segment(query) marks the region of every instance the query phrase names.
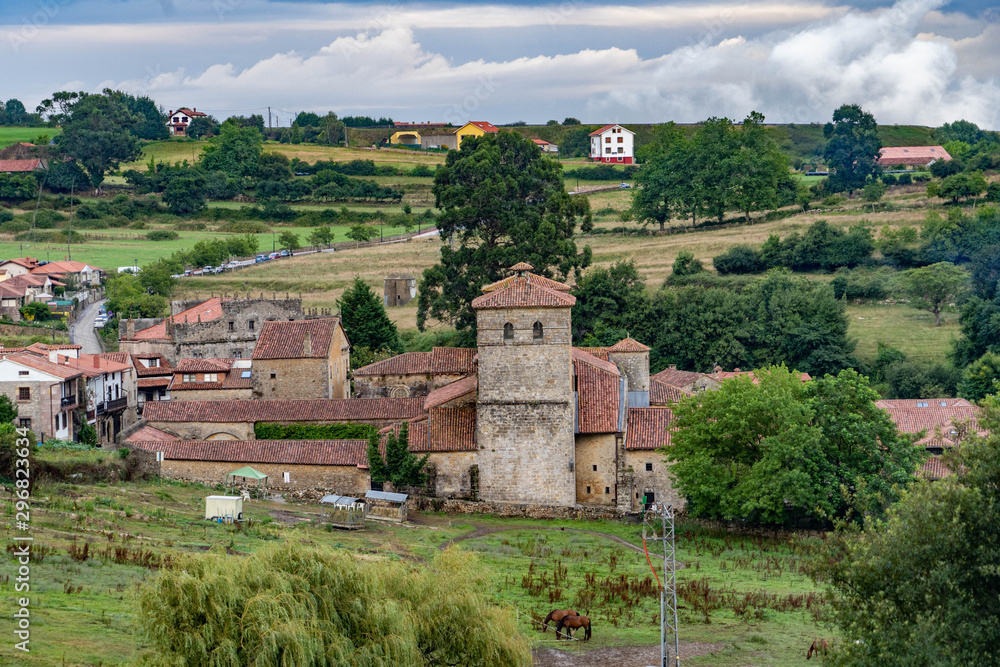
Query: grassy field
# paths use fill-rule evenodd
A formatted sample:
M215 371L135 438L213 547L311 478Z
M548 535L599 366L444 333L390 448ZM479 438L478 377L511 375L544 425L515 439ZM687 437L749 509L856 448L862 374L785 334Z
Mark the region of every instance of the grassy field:
M960 331L958 313L954 311L946 312L942 315L940 327L934 327L934 318L931 313L900 304L896 305L850 305L847 309L850 336L858 339L856 353L860 358L871 359L876 356L878 342L900 349L912 361L939 362L944 361L947 352L951 350L951 341L959 337Z
M536 646L556 646L576 651L612 646L648 645L658 642L658 593L643 553L613 541L609 535L641 547L641 526L613 521L541 521L431 513L413 514L407 527L370 522L364 531L345 533L321 524L317 505L254 501L243 506L251 522L235 528L202 521L205 496L220 491L196 485L153 482L81 484L41 483L33 490L31 515L34 554L31 572L32 612L31 654L15 656L11 641L0 645L0 664L41 665L78 665L119 664L133 661L145 650L136 639L132 610L135 587L180 557L219 548L237 558L279 541L291 541L326 549L343 549L368 561L406 559L417 567L452 541L482 559L491 570L496 603L507 606ZM678 528L678 559L686 565L679 573L682 642L711 642L713 653L684 661L696 666L798 665L812 637L830 634L816 623L826 610L813 583L803 574L800 548L809 538L790 536L744 537L682 521ZM542 635L532 618L572 604L593 618L592 642L556 642L552 631ZM117 452L43 453L44 460L75 460L80 469L94 470L116 456ZM6 542L13 536L13 504L5 501L6 518L0 530ZM14 586L4 575L3 586Z
M42 127L38 128L24 127L0 127L0 149L4 148L12 144L23 142L32 142L41 135L48 135L49 139L53 139L61 133L60 128L52 128Z

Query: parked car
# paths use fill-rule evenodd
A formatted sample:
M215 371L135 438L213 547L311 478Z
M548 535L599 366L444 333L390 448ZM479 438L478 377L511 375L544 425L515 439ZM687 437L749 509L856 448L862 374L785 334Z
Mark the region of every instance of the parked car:
M268 255L268 259L272 260L277 258L280 257L280 253L276 252L273 252Z
M265 255L257 255L254 261L256 263L267 261L269 258Z
M632 187L631 184L622 182L620 185L620 189L629 189Z
M184 271L184 276L189 276L193 275L193 270L192 270L189 269Z
M227 269L228 268L233 269L241 267L243 265L241 262L237 261L232 261L225 265Z
M280 252L279 256L282 257L290 257L291 255L290 251L288 250L284 250Z
M202 273L209 273L213 271L213 267L211 266L206 266L202 268Z

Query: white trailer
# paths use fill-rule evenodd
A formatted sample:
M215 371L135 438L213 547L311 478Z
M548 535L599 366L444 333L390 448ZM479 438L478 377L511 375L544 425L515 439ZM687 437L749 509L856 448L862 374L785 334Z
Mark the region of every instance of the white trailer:
M205 518L209 520L214 520L223 519L228 522L239 521L243 521L243 498L240 496L208 496L206 499L206 505Z

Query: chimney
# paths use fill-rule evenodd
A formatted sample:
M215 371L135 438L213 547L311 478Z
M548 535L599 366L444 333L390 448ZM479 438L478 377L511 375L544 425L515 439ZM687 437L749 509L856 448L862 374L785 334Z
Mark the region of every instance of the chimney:
M95 369L99 369L100 367L99 358L95 353L92 358L93 362L93 365Z
M133 319L129 318L126 322L126 338L130 339L135 337L135 323Z
M668 366L669 370L677 370L677 368L676 364L672 364Z
M58 351L54 349L48 349L48 359L50 363L58 363Z
M303 352L305 357L312 357L312 351L311 338L310 331L306 330L304 335Z

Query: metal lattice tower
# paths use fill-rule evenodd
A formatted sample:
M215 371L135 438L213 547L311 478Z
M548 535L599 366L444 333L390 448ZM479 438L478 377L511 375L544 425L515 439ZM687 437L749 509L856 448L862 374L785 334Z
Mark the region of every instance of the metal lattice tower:
M644 542L655 542L659 541L663 543L663 578L661 590L661 667L680 667L679 644L679 628L677 611L674 512L672 505L653 503L643 514L643 534Z

